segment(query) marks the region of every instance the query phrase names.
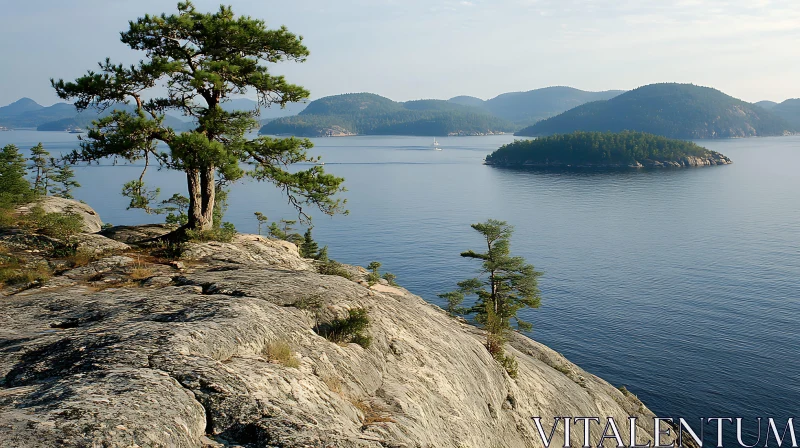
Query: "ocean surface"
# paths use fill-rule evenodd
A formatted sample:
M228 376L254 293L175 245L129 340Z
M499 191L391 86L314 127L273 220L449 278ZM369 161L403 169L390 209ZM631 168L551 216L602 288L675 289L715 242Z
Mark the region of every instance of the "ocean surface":
M628 171L547 172L505 169L481 165L483 158L513 136L439 137L443 151L431 151L432 139L417 137L357 137L316 139L313 153L322 156L327 171L346 178L349 215L330 218L317 213L313 236L340 262L364 265L376 259L406 288L434 303L443 304L435 295L454 289L456 281L475 276L477 265L458 256L462 250L482 248L480 238L468 225L490 218L506 220L516 227L511 250L546 273L540 282L543 299L542 308L523 313L535 326L530 336L560 352L586 370L638 395L658 415L680 417L773 417L780 420L798 416L800 392L800 136L697 142L732 158L734 165L702 168ZM110 161L76 170L83 187L75 195L97 209L104 221L117 225L157 222L164 218L126 210L126 200L119 194L123 183L138 176L141 166L113 166ZM227 217L241 232L256 232L255 210L273 219L297 217L280 193L268 184L243 182L233 185ZM0 145L15 143L26 150L40 141L54 154L76 146L76 135L28 131L0 132ZM149 184L160 187L163 198L186 191L182 174L149 169ZM745 421L746 433L755 434L755 420Z

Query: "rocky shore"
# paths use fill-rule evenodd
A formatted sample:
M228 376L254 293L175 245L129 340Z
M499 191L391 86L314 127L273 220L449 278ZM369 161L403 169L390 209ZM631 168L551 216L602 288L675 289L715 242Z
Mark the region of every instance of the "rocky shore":
M542 417L548 432L555 416L602 416L603 423L591 425L591 440L598 441L608 416L618 421L623 440L628 441L627 417L639 416L639 442L652 440L652 413L634 396L585 371L547 347L519 334L511 339L507 352L519 359L519 376L512 380L484 348L482 332L401 288L383 284L367 285L364 268L346 267L353 279L320 274L314 261L301 258L293 244L253 235L237 235L232 242L191 242L176 259L161 258L136 247L136 241L167 231L163 226L113 228L101 234L83 234L87 248L101 247L85 265L61 268L47 283L0 289L0 445L18 447L433 447L473 448L542 446L532 417ZM368 348L352 343L334 343L314 331L318 324L346 315L354 307L368 310L372 343ZM36 258L36 251L26 247L18 235L1 235L2 250ZM278 363L269 351L278 342L288 346L297 364ZM573 429L573 444L582 444L582 430ZM563 426L557 432L553 446L563 446Z

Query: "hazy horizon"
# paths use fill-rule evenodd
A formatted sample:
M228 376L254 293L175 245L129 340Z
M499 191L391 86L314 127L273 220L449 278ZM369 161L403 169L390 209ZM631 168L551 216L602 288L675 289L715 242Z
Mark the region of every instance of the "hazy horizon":
M792 56L800 46L800 3L789 0L679 0L666 7L659 0L640 0L634 5L607 0L405 0L342 0L334 6L319 0L297 0L290 2L257 2L252 0L194 1L200 11L215 11L220 3L231 4L235 13L264 19L271 29L285 24L292 32L303 35L312 55L305 64L285 63L271 65L271 70L310 90L312 99L343 93L371 92L399 101L427 98L447 99L461 94L488 99L507 92L524 91L553 86L567 86L589 91L626 90L658 82L691 83L715 88L751 103L763 100L777 101L800 97L800 58ZM109 56L114 62L133 63L145 55L119 43L119 32L127 29L127 22L145 14L174 13L177 2L143 0L135 4L118 1L82 0L78 5L38 0L5 5L0 22L2 41L14 43L3 50L4 69L0 75L0 106L27 96L44 106L59 102L49 84L49 78L75 79Z

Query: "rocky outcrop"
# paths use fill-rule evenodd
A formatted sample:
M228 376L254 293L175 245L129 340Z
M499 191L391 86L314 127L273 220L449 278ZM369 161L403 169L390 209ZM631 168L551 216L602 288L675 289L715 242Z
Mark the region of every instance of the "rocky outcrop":
M83 224L82 231L86 233L95 233L100 231L103 224L98 214L92 208L85 204L77 201L50 196L46 196L33 203L24 205L17 208L17 212L23 215L29 213L32 208L39 206L47 213L58 213L65 214L69 213L76 214L81 217Z
M75 245L77 250L84 253L96 255L106 253L123 251L131 249L129 245L103 236L99 234L83 233L71 237L71 242Z
M147 224L149 225L129 226L115 226L103 230L99 233L108 238L128 244L139 243L160 237L169 233L177 228L177 225L167 224Z
M401 288L378 284L371 288L338 276L321 275L288 244L254 236L238 236L233 242L190 244L182 254L186 261L167 264L144 261L135 254L107 258L62 273L40 288L28 289L3 298L0 313L0 423L3 446L28 447L340 447L525 447L542 446L532 417L543 417L548 430L554 416L598 416L615 418L627 442L627 416L640 416L640 442L652 437L652 414L639 400L576 366L551 349L522 336L514 337L507 351L519 360L519 376L512 380L483 347L484 334ZM315 332L316 325L345 316L353 308L367 308L371 320L369 348L330 341ZM267 352L268 343L286 342L299 362L296 368L277 363ZM595 444L604 427L594 423L590 429ZM573 430L573 444L580 445L581 431Z
M308 270L313 269L313 265L307 260L302 259L299 255L298 247L294 244L286 241L269 239L264 236L239 234L234 237L231 243L213 242L193 243L182 251L181 258L196 260L212 263L221 262L247 266L259 265L264 266L275 266L295 270Z

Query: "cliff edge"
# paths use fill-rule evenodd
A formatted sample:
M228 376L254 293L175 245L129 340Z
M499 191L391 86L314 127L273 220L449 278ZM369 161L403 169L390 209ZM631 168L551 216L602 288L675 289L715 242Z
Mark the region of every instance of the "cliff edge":
M131 249L101 256L88 264L64 270L43 285L26 289L2 289L0 312L0 424L3 446L28 447L462 447L534 447L542 444L532 417L541 417L547 434L555 416L598 416L614 418L627 445L629 416L639 416L640 442L652 439L652 414L639 400L576 366L554 351L524 336L515 336L506 351L519 359L519 377L512 380L484 348L482 331L456 319L402 288L319 274L312 260L301 259L294 245L253 235L238 235L231 243L191 243L179 261L164 261ZM345 316L351 308L368 309L372 344L366 349L356 344L334 343L314 331L319 323ZM268 348L278 342L287 344L297 362L295 367L272 360ZM582 428L573 427L573 446L582 445ZM590 429L595 445L604 428L594 423ZM559 426L553 446L563 446L563 426ZM130 243L131 228L126 232L109 232ZM7 251L14 248L13 238L0 241ZM349 268L354 274L367 274L362 268Z

